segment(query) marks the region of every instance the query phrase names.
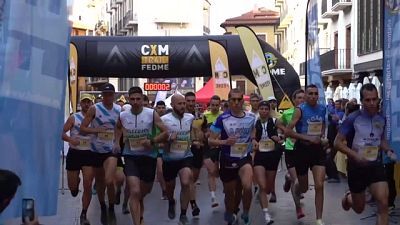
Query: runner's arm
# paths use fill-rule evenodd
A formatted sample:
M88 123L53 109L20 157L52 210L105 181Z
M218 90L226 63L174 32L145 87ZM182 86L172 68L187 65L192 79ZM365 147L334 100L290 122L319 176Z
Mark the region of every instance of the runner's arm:
M74 125L74 117L72 116L70 116L65 123L63 129L62 136L62 140L69 143L73 140L68 134L67 136L67 132L71 130Z
M154 118L154 124L160 129L160 133L152 139L154 143L159 143L167 141L168 135L168 130L167 128L161 119L158 113L156 112L155 111Z
M96 110L95 105L91 106L85 116L85 117L82 122L80 127L81 131L81 132L86 133L99 133L101 129L95 128L90 128L89 126L90 124L93 120L95 118Z
M357 153L349 148L346 144L346 136L343 134L339 132L338 133L335 139L334 143L334 147L344 154L348 156L350 158L355 159L359 158L357 156Z
M285 134L287 137L291 137L300 140L309 141L309 137L308 135L300 134L294 131L293 129L295 126L299 121L301 117L301 112L299 108L295 108L295 110L291 121L288 125L287 128L284 128Z
M118 118L117 124L116 124L114 132L115 134L115 138L114 142L116 142L113 144L117 145L121 144L119 143L121 138L123 134L122 128L122 124L120 118Z

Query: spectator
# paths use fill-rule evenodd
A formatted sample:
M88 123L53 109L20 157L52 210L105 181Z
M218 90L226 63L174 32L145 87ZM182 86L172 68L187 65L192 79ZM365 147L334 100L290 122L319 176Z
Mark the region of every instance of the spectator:
M6 170L0 169L0 214L5 210L15 195L19 186L21 185L21 181L19 177L14 173L10 171ZM36 218L32 221L28 221L22 224L25 225L39 225L39 223Z

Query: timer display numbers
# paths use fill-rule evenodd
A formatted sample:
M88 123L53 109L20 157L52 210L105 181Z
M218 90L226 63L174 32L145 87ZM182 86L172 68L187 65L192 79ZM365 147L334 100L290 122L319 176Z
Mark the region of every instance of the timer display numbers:
M144 90L147 91L170 91L171 89L171 84L169 83L145 83L144 86Z

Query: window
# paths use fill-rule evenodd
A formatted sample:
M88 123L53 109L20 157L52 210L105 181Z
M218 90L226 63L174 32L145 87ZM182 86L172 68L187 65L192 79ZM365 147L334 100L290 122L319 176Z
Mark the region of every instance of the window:
M382 22L381 18L382 12L382 6L380 1L359 0L358 8L357 13L358 11L358 25L359 23L358 30L358 55L363 55L371 53L382 50L382 43L381 39L382 27Z
M262 40L264 41L268 41L266 39L266 34L257 34L257 37Z

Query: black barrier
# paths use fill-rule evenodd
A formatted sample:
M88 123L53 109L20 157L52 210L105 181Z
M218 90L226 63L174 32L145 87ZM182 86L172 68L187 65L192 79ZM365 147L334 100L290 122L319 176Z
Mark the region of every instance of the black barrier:
M206 77L211 76L211 65L210 61L208 40L213 40L222 44L225 48L228 55L230 75L243 75L255 84L256 83L246 57L246 56L238 35L222 35L220 36L156 36L152 37L130 36L119 37L115 36L75 36L71 37L71 43L76 46L78 54L78 76L93 77L109 77L156 78L197 77ZM262 47L270 69L275 95L279 102L283 98L283 94L276 82L278 81L287 95L291 95L295 90L300 88L300 84L298 75L291 65L272 47L263 41L260 41Z

